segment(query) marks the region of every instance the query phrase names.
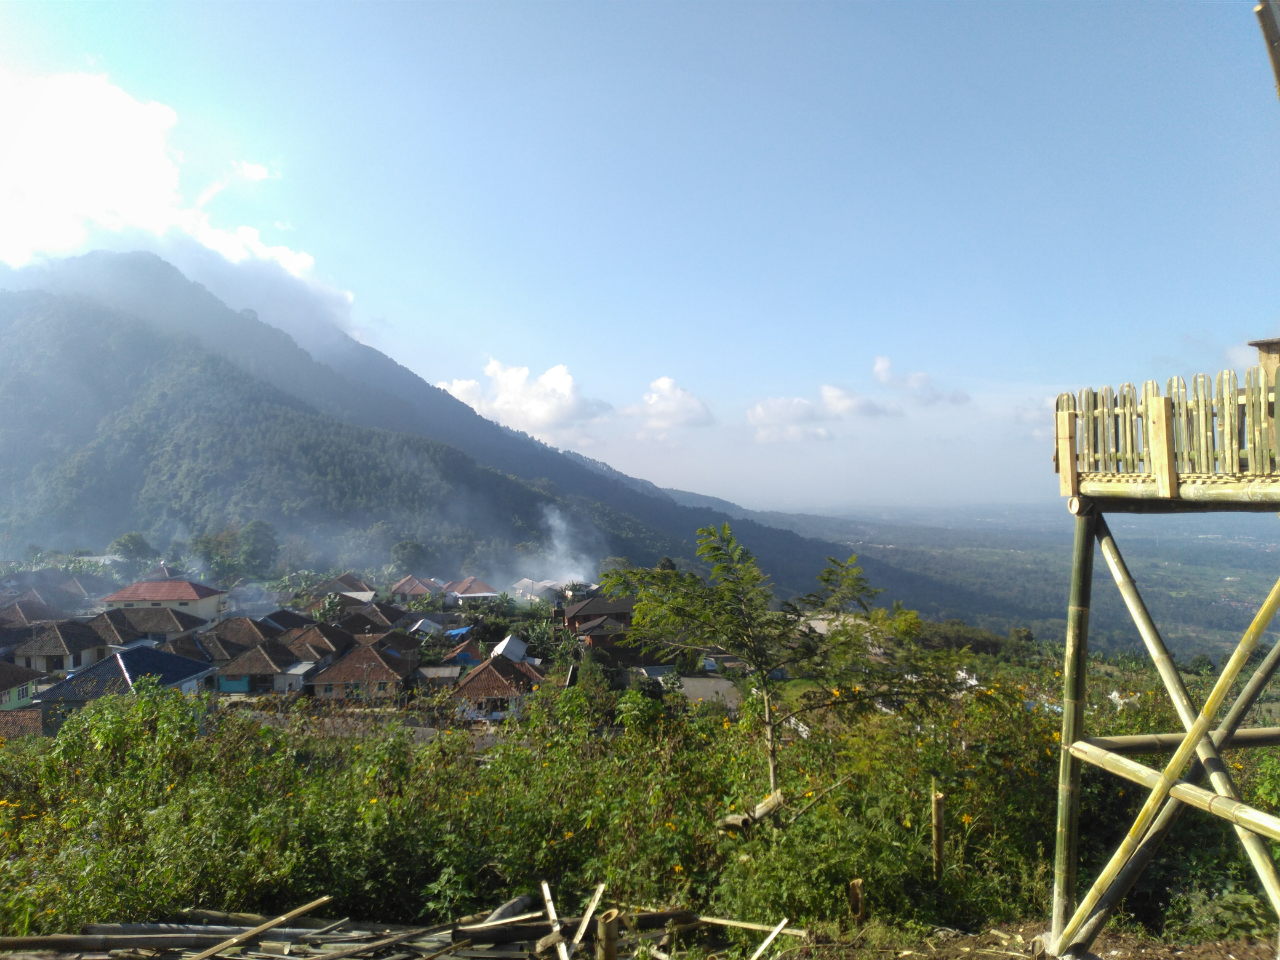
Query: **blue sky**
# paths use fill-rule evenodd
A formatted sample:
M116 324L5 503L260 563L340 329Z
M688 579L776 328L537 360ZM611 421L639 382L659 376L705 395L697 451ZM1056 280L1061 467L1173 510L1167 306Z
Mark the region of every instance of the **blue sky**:
M0 148L0 165L56 148L75 154L73 178L117 149L136 173L162 148L177 172L176 193L159 201L143 194L162 176L142 175L115 218L66 207L84 233L24 243L25 220L0 214L0 248L11 263L101 246L211 244L237 258L287 260L296 281L352 294L344 320L358 335L496 418L649 479L766 508L856 510L869 505L1053 499L1047 400L1060 390L1245 365L1244 340L1280 333L1280 106L1251 3L716 3L574 4L0 4L0 63L8 99L36 101L50 128ZM65 97L168 107L160 148L146 120L75 139ZM41 99L41 85L68 74L99 85ZM103 191L131 176L112 167Z

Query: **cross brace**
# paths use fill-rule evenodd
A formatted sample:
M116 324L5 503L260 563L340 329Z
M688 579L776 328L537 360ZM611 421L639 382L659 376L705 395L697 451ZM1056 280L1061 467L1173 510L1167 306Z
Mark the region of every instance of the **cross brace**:
M1243 731L1235 743L1239 725L1280 665L1280 644L1261 663L1215 732L1209 728L1280 605L1280 579L1276 583L1220 675L1201 710L1197 713L1170 655L1145 606L1104 518L1095 510L1081 510L1076 517L1076 536L1064 671L1064 697L1053 912L1048 947L1056 956L1083 956L1170 831L1185 804L1232 822L1275 911L1280 915L1280 877L1264 837L1280 839L1280 819L1243 804L1218 751L1219 745L1242 746L1274 741L1275 731ZM1152 750L1173 749L1173 755L1162 772L1120 756L1106 737L1090 741L1082 738L1090 586L1095 538L1184 727L1185 733L1111 739L1145 741ZM1131 829L1080 904L1075 892L1081 762L1088 762L1148 788L1150 793ZM1207 772L1212 792L1193 783ZM1193 756L1197 759L1185 779L1178 778Z

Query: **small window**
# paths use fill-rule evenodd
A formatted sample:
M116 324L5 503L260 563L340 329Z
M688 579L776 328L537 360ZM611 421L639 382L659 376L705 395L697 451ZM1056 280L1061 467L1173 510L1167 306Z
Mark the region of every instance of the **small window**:
M64 658L60 656L50 656L46 658L46 669L50 671L60 671L64 669Z
M25 684L18 688L17 697L20 700L28 698L30 695L30 689L28 684Z
M0 704L9 703L12 691L8 690L0 692Z
M333 684L326 684L324 687L324 692L327 696L334 692Z
M134 607L134 603L125 603L123 607L130 608Z
M25 657L25 667L29 669L32 668L32 657Z
M149 605L152 607L160 607L163 605L159 602L153 602Z
M383 681L379 681L377 688L378 692L385 692L387 689L387 682Z
M74 653L72 663L75 668L81 666L82 661L82 657L81 653Z
M180 601L178 605L181 607L185 607L189 606L189 603L184 601Z

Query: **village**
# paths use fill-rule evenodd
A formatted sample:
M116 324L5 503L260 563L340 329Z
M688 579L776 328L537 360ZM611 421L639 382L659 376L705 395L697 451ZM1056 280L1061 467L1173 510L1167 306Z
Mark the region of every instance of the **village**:
M447 582L410 576L380 588L351 572L332 577L293 597L290 605L272 606L270 594L222 590L158 564L139 580L122 588L104 577L45 569L15 571L0 583L0 736L55 735L66 717L97 698L130 691L142 677L187 694L209 694L232 705L305 698L318 705L379 711L429 702L447 721L486 727L519 713L522 700L544 682L575 683L579 662L588 657L607 671L615 683L676 684L691 699L721 700L731 712L740 700L732 675L741 665L731 657L713 655L696 664L680 663L625 645L635 598L602 596L597 585L523 579L503 593L474 576Z

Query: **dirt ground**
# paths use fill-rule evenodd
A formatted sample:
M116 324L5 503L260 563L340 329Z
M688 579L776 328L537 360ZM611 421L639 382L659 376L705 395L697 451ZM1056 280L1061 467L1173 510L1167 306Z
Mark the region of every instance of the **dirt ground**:
M1029 923L994 927L981 934L962 934L943 930L918 943L894 947L867 946L857 950L856 957L908 958L921 957L931 960L989 960L1001 957L1032 957L1032 940L1044 930L1043 924ZM1153 960L1277 960L1276 942L1252 940L1222 941L1183 945L1164 944L1129 934L1105 933L1094 944L1092 955L1101 959L1139 958Z

